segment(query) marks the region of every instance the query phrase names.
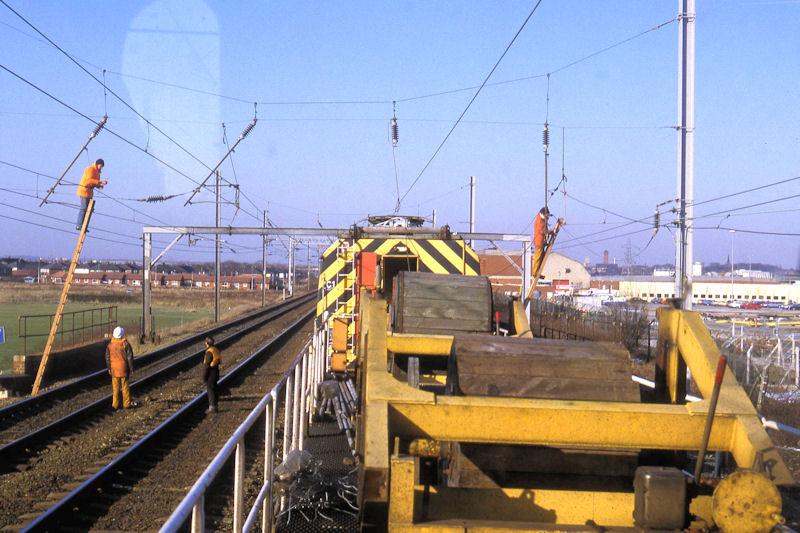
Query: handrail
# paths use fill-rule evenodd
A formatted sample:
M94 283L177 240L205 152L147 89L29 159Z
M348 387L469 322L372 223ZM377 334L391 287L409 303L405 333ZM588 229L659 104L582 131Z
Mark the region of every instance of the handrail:
M206 491L216 479L230 458L235 454L233 499L234 503L233 532L250 531L262 509L262 531L271 531L272 522L272 476L276 446L277 413L283 396L285 416L283 431L283 458L293 449L303 449L305 432L309 418L306 414L315 407L317 385L324 376L325 359L321 334L316 334L307 342L277 383L260 401L229 438L161 528L160 533L178 532L190 518L192 533L205 531L205 518L204 513ZM264 481L254 504L244 521L243 497L244 490L245 437L261 416L265 416Z

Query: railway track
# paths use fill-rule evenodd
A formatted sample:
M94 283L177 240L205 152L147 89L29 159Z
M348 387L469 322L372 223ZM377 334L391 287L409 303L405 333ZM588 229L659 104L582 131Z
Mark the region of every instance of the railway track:
M238 380L252 380L242 376L285 344L293 342L293 335L309 321L310 312L304 302L298 302L299 308L288 310L256 332L241 335L223 350L223 370L231 367L222 380L223 387L231 388L232 396L222 399L219 419L202 415L205 408L204 388L195 369L173 373L171 379L157 382L141 397L143 404L139 409L111 412L106 399L103 409L92 417L80 416L71 423L73 432L47 437L49 444L35 443L40 453L31 455L25 468L0 476L0 529L4 531L39 530L64 530L64 521L54 527L47 516L60 516L60 502L64 501L70 510L84 497L90 502L82 506L84 519L97 520L114 500L111 495L120 495L136 485L131 479L147 473L153 464L153 459L178 444L182 436L199 424L205 426L209 436L223 430L224 424L219 424L236 410L239 402L251 403L256 392L238 391ZM109 476L123 471L127 477L105 484ZM74 530L87 530L86 524L74 526ZM161 513L168 513L170 509L157 506ZM90 492L98 487L102 488L102 494ZM209 452L213 447L213 441L208 441ZM171 476L167 475L162 481L169 482ZM200 456L195 449L194 461ZM257 370L252 379L259 379Z
M0 409L0 468L0 472L26 467L28 458L67 428L74 428L76 421L82 426L95 415L109 410L108 377L106 370L100 370L75 381L50 390L38 396L29 398ZM209 335L215 335L223 348L250 332L308 302L313 295L306 295L246 315L195 334L136 358L134 380L130 386L132 395L140 394L173 375L197 364L204 350L202 340Z

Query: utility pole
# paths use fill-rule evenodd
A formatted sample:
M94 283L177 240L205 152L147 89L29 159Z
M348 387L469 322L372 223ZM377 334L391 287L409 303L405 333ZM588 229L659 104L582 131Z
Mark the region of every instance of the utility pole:
M310 274L311 270L310 253L310 242L307 242L307 290L310 291Z
M436 210L437 209L433 209L432 214L432 227L435 228L436 228L437 217ZM800 258L798 261L798 264L800 264Z
M142 274L142 323L140 339L142 343L151 338L153 332L152 327L151 292L151 266L152 244L152 233L143 233L143 251Z
M475 233L475 176L470 176L470 194L469 217L469 229L470 233ZM469 245L473 248L473 241L471 238Z
M289 237L288 262L287 275L288 291L290 298L293 294L293 290L294 250L294 241L293 237Z
M215 289L214 298L214 318L215 322L219 322L220 318L220 234L215 234L215 259L214 282ZM220 183L221 175L219 171L215 171L216 183L215 191L216 199L216 206L215 227L219 228L221 224L221 204Z
M734 238L735 230L729 230L731 237L730 265L730 270L731 292L731 300L735 302L734 291L734 271L733 250Z
M678 0L679 8L679 71L678 104L679 121L678 188L680 203L678 240L676 254L675 295L680 299L682 308L688 310L692 310L692 284L691 267L693 259L693 236L694 148L694 98L695 72L695 0Z
M267 257L267 237L266 232L262 235L262 271L261 302L261 306L265 307L266 301ZM263 226L266 231L267 225L267 213L266 209L263 213Z

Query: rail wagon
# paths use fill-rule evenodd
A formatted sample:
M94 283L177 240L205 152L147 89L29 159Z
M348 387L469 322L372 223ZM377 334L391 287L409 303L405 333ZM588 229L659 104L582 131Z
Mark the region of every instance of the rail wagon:
M675 309L658 309L659 333L654 391L631 380L630 353L615 343L537 338L531 332L524 302L497 298L487 278L480 275L477 253L463 240L446 229L433 231L404 227L376 239L354 230L350 238L333 242L321 257L315 335L334 376L354 378L358 406L352 418L354 455L358 464L360 522L364 530L403 532L599 531L680 530L769 531L782 521L779 487L794 485L793 478L762 426L755 409L729 369L718 368L719 352L697 313ZM687 402L688 391L700 396L701 401ZM690 473L700 456L698 480Z

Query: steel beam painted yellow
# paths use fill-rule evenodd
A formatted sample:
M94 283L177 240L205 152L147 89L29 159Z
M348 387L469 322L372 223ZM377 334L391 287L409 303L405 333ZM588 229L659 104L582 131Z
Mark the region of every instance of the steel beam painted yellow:
M386 339L387 346L387 350L396 354L408 354L438 356L449 356L451 352L454 338L453 336L445 335L401 334L399 333L389 333Z
M425 530L425 522L457 519L465 521L491 521L501 518L508 528L513 523L568 524L583 525L590 519L604 526L633 526L632 514L634 502L634 493L594 491L507 489L452 489L444 487L430 487L428 505L422 509L424 487L419 485L419 457L393 455L391 459L391 481L389 513L389 529L394 532L399 527L414 525L417 530Z
M778 485L794 485L794 479L769 438L752 403L730 369L726 368L714 422L715 430L719 416L733 415L738 422L729 449L733 453L738 465L743 468L766 469L769 477ZM666 342L677 347L680 356L692 373L692 378L704 398L710 398L712 392L720 352L698 313L665 308L656 310L659 323L659 343ZM708 399L686 406L694 413L708 413ZM662 339L662 333L668 336Z

